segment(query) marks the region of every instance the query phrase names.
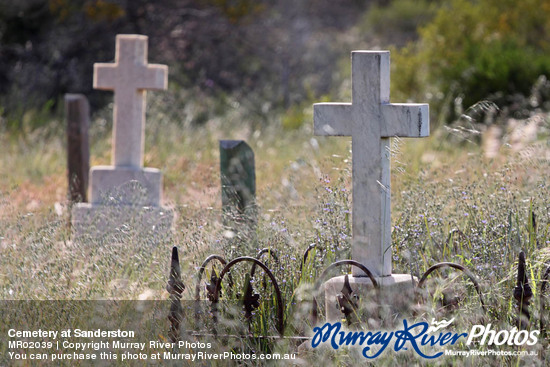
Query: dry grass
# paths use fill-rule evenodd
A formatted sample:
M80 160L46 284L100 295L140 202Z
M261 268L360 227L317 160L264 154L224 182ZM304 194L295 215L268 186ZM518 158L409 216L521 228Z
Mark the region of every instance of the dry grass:
M214 116L203 126L197 127L176 120L163 110L162 100L153 100L147 128L145 165L160 168L164 175L164 202L177 213L174 231L168 241L152 247L130 234L117 242L76 244L69 239L63 129L37 131L23 137L4 136L0 138L0 299L111 299L168 298L164 289L168 273L170 247L175 244L180 247L184 282L188 287L183 298L192 299L194 279L198 266L208 254L217 253L227 256L252 255L261 247L272 246L279 251L282 262L275 274L283 284L288 333L298 332L304 316L299 300L309 277L299 282L297 275L298 260L309 244L316 242L318 249L308 270L312 280L330 261L348 256L350 240L350 139L312 137L310 120L300 129L289 131L279 128L275 119L269 127L257 127L237 109L222 117ZM451 143L442 129L426 140L394 140L392 146L392 215L395 271L419 275L435 262L447 260L464 264L480 277L493 323L508 328L514 311L511 297L516 257L520 249L526 249L532 283L538 285L546 260L544 249L550 246L550 212L548 200L549 165L546 155L532 152L548 151L546 130L534 141L518 152L503 145L497 158L487 159L478 145ZM218 139L245 139L255 150L259 208L258 242L238 245L225 239L221 223ZM93 164L109 164L109 123L102 123L105 110L96 117L91 133ZM526 223L530 212L536 212L539 232L533 238ZM344 363L352 363L356 356L342 352L329 356ZM473 296L463 306L462 311L476 308L476 300ZM448 234L457 228L466 236L449 240ZM440 309L427 307L424 317L440 315ZM309 357L311 361L325 357L324 352ZM262 317L270 320L269 310ZM272 332L269 322L263 327Z

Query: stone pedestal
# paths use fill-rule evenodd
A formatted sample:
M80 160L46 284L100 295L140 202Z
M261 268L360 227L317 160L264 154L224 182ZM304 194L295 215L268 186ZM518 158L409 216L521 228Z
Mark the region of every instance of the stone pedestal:
M111 204L115 202L120 205L147 206L159 207L161 198L161 187L162 177L161 173L158 169L152 168L123 167L105 166L96 166L91 169L90 179L91 187L91 198L90 202L94 205Z
M150 168L116 167L110 166L96 166L91 169L90 180L91 188L90 203L81 203L74 206L72 212L73 241L91 240L122 240L126 237L138 238L148 242L157 243L161 242L167 238L171 232L173 214L171 210L160 207L162 182L162 175L158 169Z
M381 325L390 326L391 323L406 316L414 302L414 286L417 279L408 274L393 274L389 276L379 277L375 278L380 287L379 293L375 292L371 280L367 277L362 277L348 276L349 283L354 293L359 296L359 307L366 309L368 318L378 321ZM341 292L344 286L345 276L339 276L330 279L324 283L327 322L334 322L342 320L345 316L339 310L337 297Z

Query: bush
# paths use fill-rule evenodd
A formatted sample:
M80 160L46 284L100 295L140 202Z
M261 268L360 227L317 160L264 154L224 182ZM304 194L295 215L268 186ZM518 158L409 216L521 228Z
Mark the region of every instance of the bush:
M544 36L550 29L550 2L541 0L530 0L522 2L487 0L476 1L464 0L454 0L448 5L442 5L433 20L427 25L419 30L420 39L399 51L393 60L396 67L393 88L408 96L423 99L431 99L438 111L444 111L446 120L454 119L452 108L445 108L445 104L453 104L456 98L461 98L465 106L469 106L481 100L488 99L502 107L510 103L511 97L518 94L528 96L539 75L550 75L550 44Z
M374 32L377 36L381 37L386 41L393 44L402 45L417 38L417 28L425 24L433 18L437 9L437 2L426 0L394 0L386 6L375 4L366 14L361 26L361 31L368 32Z

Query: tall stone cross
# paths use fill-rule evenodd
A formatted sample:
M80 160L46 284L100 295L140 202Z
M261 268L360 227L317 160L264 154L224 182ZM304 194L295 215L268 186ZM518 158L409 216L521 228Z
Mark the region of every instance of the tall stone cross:
M389 51L353 51L352 56L352 103L322 103L314 104L314 131L315 135L351 136L352 140L353 209L352 218L352 258L366 266L376 276L388 276L392 273L390 195L390 137L425 137L429 135L429 108L427 104L389 104L390 90L390 59ZM364 276L363 272L354 267L353 276Z
M113 159L113 165L117 167L123 166L141 168L143 163L145 116L146 90L162 90L167 88L168 69L166 65L147 64L147 45L148 37L140 35L116 35L116 50L115 63L94 63L94 74L93 85L95 89L108 90L113 90L115 94L114 99Z

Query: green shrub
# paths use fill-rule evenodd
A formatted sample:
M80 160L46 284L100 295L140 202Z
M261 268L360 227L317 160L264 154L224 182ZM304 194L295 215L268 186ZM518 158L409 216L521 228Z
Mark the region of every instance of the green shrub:
M400 44L411 40L417 38L417 28L432 19L436 12L437 8L436 2L427 0L396 0L385 6L376 4L367 12L361 25L361 30L367 32L372 32L391 43Z
M500 107L510 104L510 96L519 95L528 96L539 75L550 75L550 44L544 36L550 29L550 2L542 0L530 0L523 2L484 0L477 1L463 0L453 0L450 4L441 6L434 18L428 25L419 29L420 38L417 42L411 43L394 55L393 62L397 66L392 80L395 84L393 89L410 97L429 99L439 111L443 111L447 120L453 119L453 109L443 105L455 103L455 98L460 98L466 107L485 99L494 100Z

